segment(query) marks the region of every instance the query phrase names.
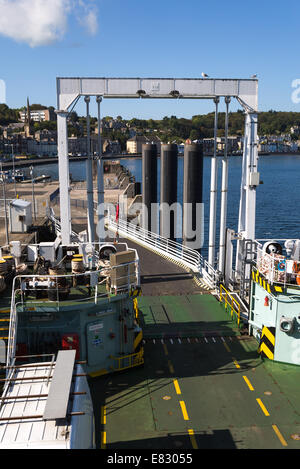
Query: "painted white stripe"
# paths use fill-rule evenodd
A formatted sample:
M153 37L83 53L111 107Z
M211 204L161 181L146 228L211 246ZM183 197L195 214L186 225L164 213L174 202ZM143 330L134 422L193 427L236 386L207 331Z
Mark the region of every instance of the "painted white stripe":
M204 338L206 342L207 344L208 342L208 341L206 337L204 337Z
M171 338L170 340L171 344L173 344L173 340Z

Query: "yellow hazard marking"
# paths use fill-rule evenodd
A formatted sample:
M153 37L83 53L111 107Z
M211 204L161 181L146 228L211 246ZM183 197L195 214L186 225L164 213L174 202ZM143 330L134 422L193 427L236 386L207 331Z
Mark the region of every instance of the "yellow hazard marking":
M245 376L243 376L243 378L245 381L250 391L254 391L254 389L251 383L247 377Z
M275 345L275 338L274 333L273 335L267 327L264 327L262 333L262 337L265 336L266 336L268 340L273 344L271 345Z
M167 357L168 355L168 350L166 344L163 344L164 352Z
M101 408L101 424L105 425L106 423L106 408L107 407L103 406Z
M274 285L275 291L280 292L284 291L282 289L282 287L276 286L275 286Z
M187 412L185 402L183 401L178 402L180 403L181 408L184 420L189 420L189 417Z
M262 402L260 398L258 398L256 399L263 412L266 416L269 416L270 415L266 408Z
M143 338L143 333L144 332L140 331L134 341L133 347L134 349L135 350L142 340Z
M177 394L181 394L181 390L178 382L177 379L174 379L173 381L175 389Z
M272 427L273 429L280 441L283 446L287 446L287 443L285 439L284 438L276 425L272 425Z
M230 353L231 351L229 347L226 342L223 342L223 344L226 350Z
M236 368L238 368L239 370L240 366L235 358L234 360L233 358L233 363L235 364Z
M193 429L188 429L188 431L192 445L193 449L198 449L198 447L195 436L194 431Z
M106 432L104 431L102 432L101 445L101 449L105 449L106 445Z
M104 369L102 369L100 370L95 372L89 373L89 376L92 377L92 378L101 376L105 374L108 374L108 370Z
M168 365L170 373L174 374L172 373L174 373L174 369L173 365L169 359L168 361Z
M263 343L262 342L261 346L260 346L258 351L259 353L264 352L264 353L267 357L268 358L271 360L275 359L274 358L274 356L273 352L271 352L269 348Z

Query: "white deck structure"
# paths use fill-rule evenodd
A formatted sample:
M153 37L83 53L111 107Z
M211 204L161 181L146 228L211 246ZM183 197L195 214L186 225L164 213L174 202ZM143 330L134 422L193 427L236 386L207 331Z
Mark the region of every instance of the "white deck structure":
M0 449L86 449L95 447L94 439L94 423L92 403L86 379L81 366L75 364L74 350L58 352L57 362L34 363L12 367L9 371L1 399L0 416Z

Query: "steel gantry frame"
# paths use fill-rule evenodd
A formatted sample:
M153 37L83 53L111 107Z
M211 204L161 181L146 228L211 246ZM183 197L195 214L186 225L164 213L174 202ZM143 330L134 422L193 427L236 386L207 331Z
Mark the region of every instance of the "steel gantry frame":
M218 105L221 97L225 98L226 110L225 154L223 158L222 185L222 198L220 220L220 236L219 269L224 275L224 266L226 230L227 196L228 172L227 149L228 121L228 106L231 99L235 97L245 111L245 128L240 200L238 227L238 238L255 239L255 220L256 188L259 183L257 169L257 124L258 102L258 82L257 78L245 79L180 78L74 78L62 77L57 79L57 116L61 226L62 243L66 245L70 244L71 232L70 186L69 173L67 119L71 107L83 95L87 105L87 116L89 112L89 98L95 95L98 106L98 126L99 152L97 165L98 187L98 205L102 204L104 199L103 174L103 164L101 150L100 119L100 104L103 98L110 99L116 98L135 99L210 99L214 101L216 106L214 135L215 141L211 167L211 183L209 237L209 264L214 267L216 263L215 247L216 240L217 162L216 142L218 119ZM89 203L88 216L89 240L93 241L93 220L91 167L92 163L92 156L88 153L87 168L87 176L88 180L87 193ZM236 262L236 272L240 273L241 263L241 243L238 243ZM104 216L98 213L98 222Z

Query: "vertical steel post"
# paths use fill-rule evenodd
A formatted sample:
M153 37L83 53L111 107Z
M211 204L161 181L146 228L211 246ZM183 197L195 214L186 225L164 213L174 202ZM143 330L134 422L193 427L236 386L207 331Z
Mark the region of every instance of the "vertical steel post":
M142 147L142 216L142 226L145 230L157 232L153 225L156 224L156 220L155 213L152 213L153 204L157 204L157 145L148 143L150 144L143 144Z
M97 171L97 185L98 209L97 209L99 229L100 231L102 228L102 224L104 216L104 181L103 172L104 174L103 167L102 149L101 128L101 114L100 105L102 101L102 97L97 95L96 101L98 105L98 148ZM99 241L104 241L104 233L102 238L100 233L98 231Z
M36 222L36 212L35 199L34 184L33 167L32 165L30 168L30 173L32 180L32 201L33 209L34 219Z
M90 96L85 96L86 110L87 134L87 150L86 173L87 198L88 207L87 209L88 229L88 239L90 243L94 242L94 213L93 190L93 177L92 158L90 144L90 117L89 110Z
M176 208L172 213L170 209L177 201L177 181L178 159L178 149L177 144L164 144L161 146L160 169L160 235L175 241L176 239L177 228L176 226L178 214Z
M57 124L58 146L58 155L59 177L60 203L60 212L61 230L62 244L66 245L70 244L71 230L71 223L70 190L69 169L68 146L67 119L68 114L67 111L57 111Z
M214 99L215 105L215 110L214 133L214 151L213 156L211 159L211 178L210 201L210 209L209 232L209 243L208 262L213 268L215 264L215 253L216 231L216 217L217 195L217 178L218 174L217 147L217 139L218 117L218 105L220 100L219 96Z
M257 149L257 114L248 112L247 111L245 121L245 130L244 145L242 169L241 187L240 198L239 216L238 231L240 239L255 239L256 198L257 180L253 181L251 178L253 173L257 173L258 178L257 167L258 156ZM237 244L236 261L236 266L237 280L241 275L241 271L243 256L243 243L239 240Z
M201 249L203 240L203 222L202 218L203 213L202 206L203 178L203 144L195 143L190 144L185 144L184 151L183 206L183 244L188 247L199 250Z
M3 193L4 211L5 225L6 241L7 246L9 243L9 235L8 224L7 209L6 192L5 175L3 172L2 161L1 164L1 173L2 179Z
M219 257L219 271L224 274L225 262L226 231L227 213L227 206L228 184L228 117L229 105L231 98L227 96L225 99L226 106L225 125L225 135L224 156L222 160L222 176L221 199L220 229Z

